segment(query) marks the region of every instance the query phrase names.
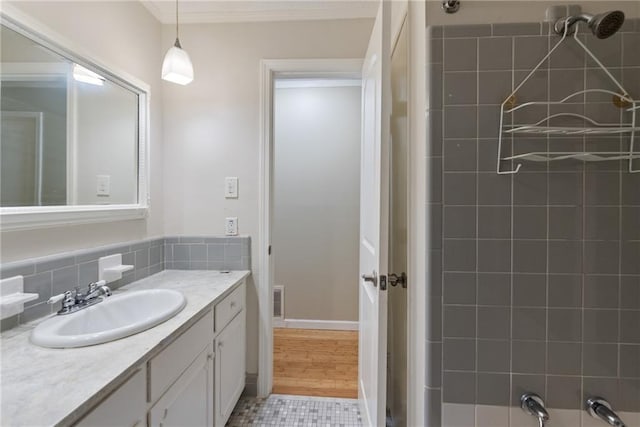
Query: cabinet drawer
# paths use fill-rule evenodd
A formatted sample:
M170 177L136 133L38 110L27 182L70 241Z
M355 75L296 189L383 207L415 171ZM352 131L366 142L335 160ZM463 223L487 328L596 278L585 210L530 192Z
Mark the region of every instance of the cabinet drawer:
M243 281L235 290L221 301L215 305L215 332L218 333L232 320L234 316L244 308L245 304L245 282Z
M211 326L213 321L213 313L210 311L186 331L181 335L159 354L149 361L150 383L150 402L155 402L162 394L183 372L213 339L213 331Z

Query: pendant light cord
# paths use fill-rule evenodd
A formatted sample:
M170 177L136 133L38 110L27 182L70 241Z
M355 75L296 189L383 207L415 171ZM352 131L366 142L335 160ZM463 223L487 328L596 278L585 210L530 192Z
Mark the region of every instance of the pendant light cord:
M176 40L174 44L174 46L180 48L181 50L181 45L179 39L179 26L178 21L179 23L178 16L178 0L176 0Z

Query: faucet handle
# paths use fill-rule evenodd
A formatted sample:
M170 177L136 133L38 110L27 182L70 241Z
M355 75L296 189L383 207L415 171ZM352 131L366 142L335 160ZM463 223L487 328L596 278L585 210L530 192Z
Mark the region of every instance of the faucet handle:
M67 297L67 293L69 293L69 291L67 291L67 292L50 297L47 301L47 304L54 304L60 301L61 301Z

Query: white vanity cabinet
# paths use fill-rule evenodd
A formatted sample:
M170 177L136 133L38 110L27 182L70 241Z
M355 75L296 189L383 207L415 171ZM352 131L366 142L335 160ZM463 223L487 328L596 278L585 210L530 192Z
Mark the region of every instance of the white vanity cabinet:
M215 427L223 427L229 418L245 386L246 333L245 286L244 281L237 289L215 306L215 329L217 333L215 341L216 354L215 363Z
M207 426L224 427L245 386L246 356L246 287L243 279L231 292L198 318L192 325L143 365L125 382L75 425L85 427L111 426L126 427L172 427Z

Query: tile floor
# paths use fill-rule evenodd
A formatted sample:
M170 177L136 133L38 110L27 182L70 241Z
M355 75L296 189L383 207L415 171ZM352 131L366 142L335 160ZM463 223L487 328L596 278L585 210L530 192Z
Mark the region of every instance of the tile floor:
M296 426L331 427L337 426L342 427L358 427L362 426L360 411L356 399L328 398L271 394L267 399L242 397L236 406L228 422L226 427L262 426L277 426L292 427Z

